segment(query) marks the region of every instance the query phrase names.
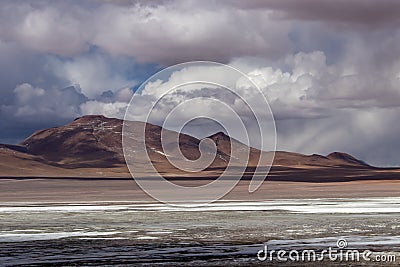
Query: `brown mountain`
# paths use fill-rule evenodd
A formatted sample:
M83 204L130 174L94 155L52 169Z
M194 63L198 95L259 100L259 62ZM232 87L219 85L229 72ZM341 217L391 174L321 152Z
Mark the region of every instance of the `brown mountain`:
M129 177L122 150L122 120L96 115L91 115L78 118L66 125L38 131L34 133L18 145L0 145L0 164L1 176L33 176L122 177ZM350 179L371 179L393 177L397 179L394 171L389 169L379 169L371 166L345 153L335 152L326 156L318 155L304 155L296 153L277 151L275 157L270 178L279 180L316 181L324 181ZM224 169L231 158L231 143L233 142L238 150L250 149L250 153L247 174L248 176L257 164L260 153L270 153L247 147L243 144L221 132L207 137L215 143L217 154L210 167L198 174L188 173L179 170L169 163L161 143L161 127L141 122L130 122L133 129L131 147L136 147L138 141L134 130L146 126L146 148L150 158L157 170L165 175L171 177L180 176L215 177ZM195 160L200 157L199 144L201 140L185 134L179 134L179 147L185 157L191 160ZM167 148L173 144L173 139L177 133L166 130L164 144ZM211 144L206 144L206 150L213 150ZM139 161L142 156L136 155Z
M103 116L83 116L66 125L37 131L23 141L20 145L26 148L28 153L42 158L49 164L68 168L81 167L111 167L117 164L123 164L124 160L122 152L121 140L122 126L121 122L116 119L107 118Z
M303 166L317 166L324 167L339 166L370 167L369 165L362 161L355 158L348 154L340 152L333 152L326 156L316 154L310 155L305 155L298 153L289 152L281 151L276 151L274 157L274 166L284 166L288 167ZM247 146L234 139L222 132L219 132L208 137L213 140L216 144L219 151L226 155L230 155L231 142L237 143L239 147L245 147ZM261 153L266 153L254 148L250 148L249 166L253 166L257 165L260 152Z

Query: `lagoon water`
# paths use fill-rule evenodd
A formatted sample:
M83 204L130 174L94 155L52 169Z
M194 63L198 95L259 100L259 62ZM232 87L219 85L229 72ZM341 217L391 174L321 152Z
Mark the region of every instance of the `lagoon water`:
M1 203L0 208L0 266L46 266L71 265L86 266L115 265L119 266L188 265L245 266L251 264L266 264L257 260L257 253L266 243L270 249L311 249L320 250L336 246L336 242L339 238L347 240L349 248L364 249L386 252L400 252L400 198L386 198L330 199L291 199L274 201L254 202L234 201L214 203L208 206L176 207L156 203L100 202L74 203Z

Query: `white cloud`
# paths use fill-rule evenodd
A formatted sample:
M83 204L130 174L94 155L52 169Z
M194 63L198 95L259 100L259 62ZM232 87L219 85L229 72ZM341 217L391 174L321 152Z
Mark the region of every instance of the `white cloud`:
M66 56L74 55L89 49L89 41L93 32L87 28L89 25L85 21L88 15L84 9L74 6L66 6L63 4L56 6L38 4L34 5L27 3L21 3L17 4L5 3L0 12L2 17L3 24L0 28L0 32L3 36L2 40L12 40L21 43L25 46L38 51ZM65 9L69 10L66 13Z
M91 100L74 87L69 87L61 89L46 89L35 87L27 82L19 85L14 89L15 99L13 102L7 105L2 105L1 109L6 112L9 116L31 121L40 121L43 117L60 118L72 118L84 115L93 114L100 114L111 117L123 118L127 104L130 100L133 93L131 89L127 88L123 88L109 95L106 102L99 100Z
M89 115L96 115L100 114L108 117L117 118L123 119L127 105L127 103L126 102L122 102L106 103L93 100L92 101L88 101L80 105L80 107L82 114Z
M177 2L170 2L166 5L152 6L137 5L133 6L104 6L100 8L95 16L96 25L98 30L93 43L113 53L133 56L141 61L160 62L168 64L191 60L207 59L212 60L227 61L234 56L242 55L257 56L270 56L274 58L291 50L291 45L287 34L289 30L288 23L284 21L277 21L271 18L272 13L266 10L250 12L244 12L230 7L212 8L197 6L197 8ZM110 21L105 29L101 24L105 20Z
M73 87L69 87L62 89L45 89L36 87L28 83L24 83L19 85L14 89L15 99L12 103L4 104L0 107L8 117L20 118L18 120L27 121L35 121L40 122L44 117L48 119L63 118L72 118L80 115L79 105L87 100L87 98Z
M115 101L120 102L129 102L133 94L133 92L130 88L126 87L121 89L116 92L114 97Z
M122 88L131 87L138 83L132 79L128 79L118 72L119 69L114 69L115 62L111 59L109 59L105 56L100 54L95 54L91 55L87 55L76 57L66 61L53 58L49 60L49 70L52 72L67 84L78 84L84 94L90 98L94 98L99 96L104 92L110 90L114 92Z
M25 83L17 86L14 90L15 94L16 93L18 101L23 104L29 102L32 98L37 97L43 96L45 92L45 90L41 88L36 88L31 85L27 83Z
M228 62L233 56L268 56L275 58L290 51L292 47L288 34L290 29L288 22L274 19L272 11L265 10L246 12L223 5L209 6L184 4L178 1L172 1L157 5L147 3L128 5L118 5L106 3L88 5L80 5L63 2L53 3L49 6L44 3L33 5L8 2L0 10L2 25L0 27L1 39L21 43L25 46L37 51L64 56L74 56L88 50L91 46L95 46L113 54L131 56L140 61L168 64L191 60L215 60Z

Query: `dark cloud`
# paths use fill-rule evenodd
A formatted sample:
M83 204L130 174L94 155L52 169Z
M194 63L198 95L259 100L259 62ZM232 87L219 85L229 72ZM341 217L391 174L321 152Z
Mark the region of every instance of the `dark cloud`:
M88 100L85 96L77 91L75 87L71 87L60 89L50 89L46 90L42 88L32 86L31 84L25 83L16 86L13 92L12 101L0 105L0 112L1 116L0 125L1 129L0 138L1 142L10 143L15 143L19 142L37 130L43 128L53 127L56 125L61 125L68 122L81 114L79 105Z
M321 0L317 1L311 0L258 0L254 1L227 1L224 3L232 3L241 8L258 9L263 8L281 12L284 18L295 20L322 21L329 22L364 24L366 26L394 26L400 22L400 18L398 14L400 13L400 2L396 0L382 0L378 1L374 0L338 0L334 1L326 0Z
M276 58L292 49L287 33L287 23L271 19L268 12L245 12L232 8L217 9L199 5L192 6L184 2L168 1L165 5L151 3L116 4L108 3L100 3L93 6L71 2L52 2L46 5L41 2L34 4L27 2L5 2L0 9L1 21L0 31L1 40L20 44L27 48L40 52L73 57L89 50L91 46L95 46L117 55L132 56L143 62L156 62L166 64L176 63L189 60L210 60L228 62L232 57L245 55L254 56L268 56Z

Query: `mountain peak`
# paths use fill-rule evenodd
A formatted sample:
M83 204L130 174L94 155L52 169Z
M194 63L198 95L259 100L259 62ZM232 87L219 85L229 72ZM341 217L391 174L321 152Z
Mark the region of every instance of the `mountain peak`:
M346 153L342 152L333 152L329 154L328 153L327 158L332 159L336 159L344 161L350 163L365 165L369 165L364 162L364 161L357 159L350 155Z
M96 121L101 120L99 121L115 120L115 118L109 118L102 115L85 115L74 119L73 123L74 122L85 122Z
M207 137L205 138L209 138L214 140L218 139L219 140L221 139L228 140L231 138L223 132L221 131L219 132L218 132Z
M102 127L106 125L118 125L118 126L123 124L123 121L119 119L115 118L111 118L101 115L84 115L86 116L79 117L75 119L70 123L66 125L71 127L84 126L100 126Z

